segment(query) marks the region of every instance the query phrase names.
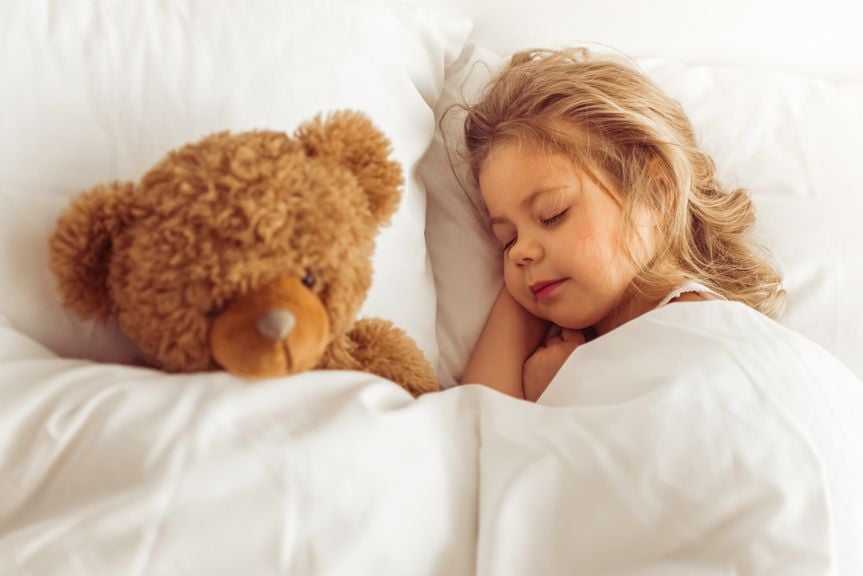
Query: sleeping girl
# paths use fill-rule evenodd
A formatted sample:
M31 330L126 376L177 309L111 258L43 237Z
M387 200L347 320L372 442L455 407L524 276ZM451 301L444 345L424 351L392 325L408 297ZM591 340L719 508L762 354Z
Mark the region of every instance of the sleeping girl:
M586 486L603 487L595 497L602 513L592 520L591 536L602 542L637 543L645 566L681 567L694 558L712 557L724 573L860 574L863 569L863 423L863 384L841 363L811 341L772 320L782 309L785 296L780 274L750 238L755 213L745 190L725 190L717 181L712 160L697 145L692 125L680 106L629 65L576 50L518 52L467 111L464 129L468 160L503 260L504 284L468 362L461 383L480 383L512 396L564 409L569 436L544 432L540 417L527 431L508 432L506 421L488 425L502 438L512 438L511 451L525 450L533 431L549 451L532 455L530 461L548 476L550 469L566 471L557 487L573 499ZM687 546L667 550L655 534L679 529ZM573 540L574 558L603 558L601 553L581 553ZM560 456L563 444L580 453L578 460ZM528 468L521 462L513 478L526 478ZM567 500L552 493L552 509Z
M785 297L780 274L748 237L755 215L745 190L726 191L717 183L712 159L698 148L692 126L680 105L660 91L646 76L619 61L591 57L585 50L519 52L491 84L480 101L469 108L464 128L468 159L488 213L490 227L502 253L505 284L493 308L461 381L482 383L516 397L536 401L574 348L658 307L669 303L720 299L740 302L773 318L780 312ZM549 332L550 323L562 329Z

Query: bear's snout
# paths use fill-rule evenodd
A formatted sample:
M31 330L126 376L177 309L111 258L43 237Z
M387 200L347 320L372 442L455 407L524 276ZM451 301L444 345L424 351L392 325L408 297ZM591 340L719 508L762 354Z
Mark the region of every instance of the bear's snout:
M275 341L280 341L287 337L295 327L296 321L295 317L289 310L279 309L268 311L258 318L256 325L258 330L263 336Z
M285 276L230 299L223 311L212 322L209 337L211 356L222 368L239 376L250 378L277 377L313 369L321 360L331 337L328 313L321 300L298 277Z

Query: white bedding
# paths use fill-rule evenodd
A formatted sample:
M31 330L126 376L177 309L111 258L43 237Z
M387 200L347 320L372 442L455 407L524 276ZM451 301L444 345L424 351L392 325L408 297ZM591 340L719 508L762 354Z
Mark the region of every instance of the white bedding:
M178 376L112 363L132 357L130 346L113 328L82 321L63 311L47 267L47 244L56 216L71 196L100 181L137 178L170 148L215 130L262 128L289 130L320 110L362 108L390 136L407 180L401 208L375 248L375 281L363 311L395 321L416 339L447 385L455 382L500 283L498 256L490 254L451 177L435 110L479 89L487 65L519 47L591 41L625 50L684 104L726 181L750 188L759 210L760 231L786 274L790 306L782 322L806 335L863 375L863 268L859 160L863 155L863 70L860 66L859 6L837 0L821 4L772 0L755 8L741 0L704 7L682 0L612 3L560 0L490 3L483 0L288 0L236 3L231 0L140 2L117 0L5 0L0 7L0 237L0 576L241 574L508 575L600 574L606 576L765 574L860 576L863 572L862 384L812 343L731 303L676 304L655 311L577 350L536 406L475 385L414 399L392 383L358 372L319 372L249 385L223 373ZM477 50L459 56L469 32ZM771 356L781 372L764 370Z
M177 376L144 369L58 359L28 339L0 325L0 575L76 574L114 576L124 574L470 574L472 565L476 509L475 423L457 408L465 400L454 395L415 402L403 389L364 373L314 372L287 380L249 385L224 373Z
M815 344L736 303L676 303L647 314L576 350L537 405L514 400L480 386L465 386L415 400L390 382L355 372L320 372L248 386L225 374L170 376L151 370L59 359L8 327L0 328L0 467L3 471L0 505L0 572L7 574L366 574L517 575L540 574L669 575L759 574L854 575L863 572L863 503L858 486L863 485L863 384Z

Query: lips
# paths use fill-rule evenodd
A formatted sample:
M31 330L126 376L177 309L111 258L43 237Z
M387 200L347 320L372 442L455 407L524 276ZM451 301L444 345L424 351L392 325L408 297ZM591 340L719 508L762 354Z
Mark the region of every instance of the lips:
M554 280L537 282L530 285L529 289L537 299L542 299L551 295L556 289L559 286L567 279L564 278Z

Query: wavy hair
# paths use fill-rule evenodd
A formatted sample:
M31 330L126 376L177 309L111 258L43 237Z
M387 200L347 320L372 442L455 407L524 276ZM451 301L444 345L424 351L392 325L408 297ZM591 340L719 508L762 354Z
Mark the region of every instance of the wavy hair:
M475 181L491 151L500 144L514 141L536 146L541 151L564 154L585 171L601 170L618 185L622 198L621 246L632 246L635 210L647 208L656 216L656 253L648 262L638 262L630 248L626 251L638 269L630 290L656 301L685 279L698 281L729 299L740 301L773 318L780 314L785 298L781 275L769 260L766 251L753 241L754 210L748 193L742 189L724 190L717 181L713 160L697 146L694 130L681 105L630 64L614 57L596 57L584 48L556 50L532 50L515 53L509 64L495 76L476 103L467 106L464 130L467 159Z

